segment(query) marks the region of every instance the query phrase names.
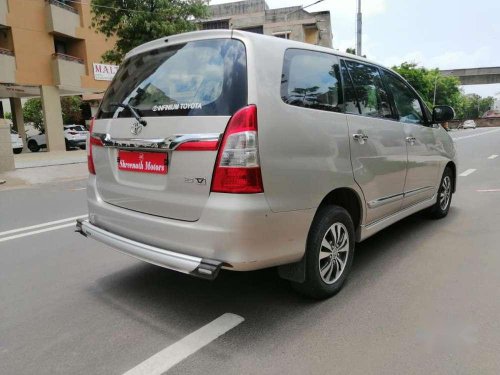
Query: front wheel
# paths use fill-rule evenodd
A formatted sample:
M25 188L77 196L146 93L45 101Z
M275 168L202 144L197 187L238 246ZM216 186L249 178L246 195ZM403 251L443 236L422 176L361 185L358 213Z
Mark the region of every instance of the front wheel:
M32 140L31 139L28 143L28 149L32 152L38 152L40 149L40 147L36 141Z
M14 150L13 148L13 153L16 154L20 154L22 152L23 148L15 148Z
M344 208L337 206L326 206L318 212L311 227L306 246L306 275L304 283L292 282L292 286L300 293L312 298L321 299L335 295L342 287L350 271L353 262L355 241L354 234L354 226L350 215Z
M431 207L429 211L432 218L437 219L444 218L448 214L451 203L453 192L453 174L450 168L446 167L442 177L437 196L437 200L435 204Z

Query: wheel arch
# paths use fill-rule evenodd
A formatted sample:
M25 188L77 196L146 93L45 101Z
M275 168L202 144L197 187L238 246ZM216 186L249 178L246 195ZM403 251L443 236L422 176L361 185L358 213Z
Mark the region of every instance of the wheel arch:
M316 212L317 215L318 211L326 205L336 205L341 207L345 209L350 215L353 221L355 232L361 224L364 212L363 210L362 199L358 193L358 192L351 188L341 187L343 188L337 188L328 193L323 199L317 209Z
M456 185L457 177L456 168L456 164L452 161L450 161L446 164L445 169L449 167L452 172L452 182L453 180L452 187L453 187L452 192L455 193L456 191Z
M356 239L357 242L360 237L360 230L364 215L364 210L362 202L364 202L362 195L352 188L342 187L330 191L322 200L316 210L315 216L311 223L311 228L315 220L319 211L326 206L331 205L336 205L345 209L351 217L353 221ZM301 261L295 263L287 264L278 267L278 271L281 278L300 283L304 282L306 270L306 257L305 254Z

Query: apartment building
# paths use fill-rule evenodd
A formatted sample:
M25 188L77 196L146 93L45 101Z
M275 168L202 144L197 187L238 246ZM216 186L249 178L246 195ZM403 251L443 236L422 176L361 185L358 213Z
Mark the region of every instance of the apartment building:
M90 28L91 22L90 1L70 0L0 0L0 99L9 98L14 123L20 135L24 138L24 122L22 113L21 98L38 96L42 98L45 129L49 150L65 150L60 96L99 93L106 89L112 76L113 66L101 64L101 55L113 46L113 40L106 40L103 35Z
M200 22L199 29L237 29L299 41L332 48L332 33L330 15L330 11L312 12L308 12L300 6L272 9L271 10L265 0L247 0L243 1L214 5L210 6L210 17Z

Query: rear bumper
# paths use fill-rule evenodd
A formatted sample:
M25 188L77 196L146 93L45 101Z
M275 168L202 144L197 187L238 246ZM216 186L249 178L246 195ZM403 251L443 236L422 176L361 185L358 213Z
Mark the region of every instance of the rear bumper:
M87 237L89 237L112 247L117 250L133 257L159 266L206 279L214 279L217 275L221 267L222 262L187 255L148 245L117 235L91 224L88 220L83 220L79 219L76 226L78 232Z
M67 142L68 146L73 147L82 147L86 145L86 141L85 139L81 140L71 140L67 139Z
M307 236L315 211L315 209L275 213L271 211L264 194L231 194L211 193L199 219L193 222L172 219L146 214L115 206L103 201L96 188L96 179L94 175L90 175L87 188L89 212L89 224L111 234L131 240L140 247L163 249L198 259L214 260L222 263L222 268L238 271L248 271L286 264L300 260L304 254ZM142 253L142 259L154 263ZM90 228L87 223L84 228ZM115 244L110 245L116 248Z

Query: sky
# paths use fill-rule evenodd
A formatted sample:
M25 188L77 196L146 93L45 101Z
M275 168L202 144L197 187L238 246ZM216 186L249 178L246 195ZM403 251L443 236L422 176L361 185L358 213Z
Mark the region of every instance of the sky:
M362 51L369 59L390 67L405 62L415 62L428 68L446 69L500 66L500 0L362 0L363 26L363 46ZM310 11L318 11L329 10L331 15L334 48L344 51L349 47L355 47L355 36L357 0L326 0L306 9ZM476 93L482 96L492 96L500 92L500 84L462 86L465 93ZM269 7L274 8L311 4L316 0L267 0ZM209 4L215 4L231 2L226 0L212 0Z

